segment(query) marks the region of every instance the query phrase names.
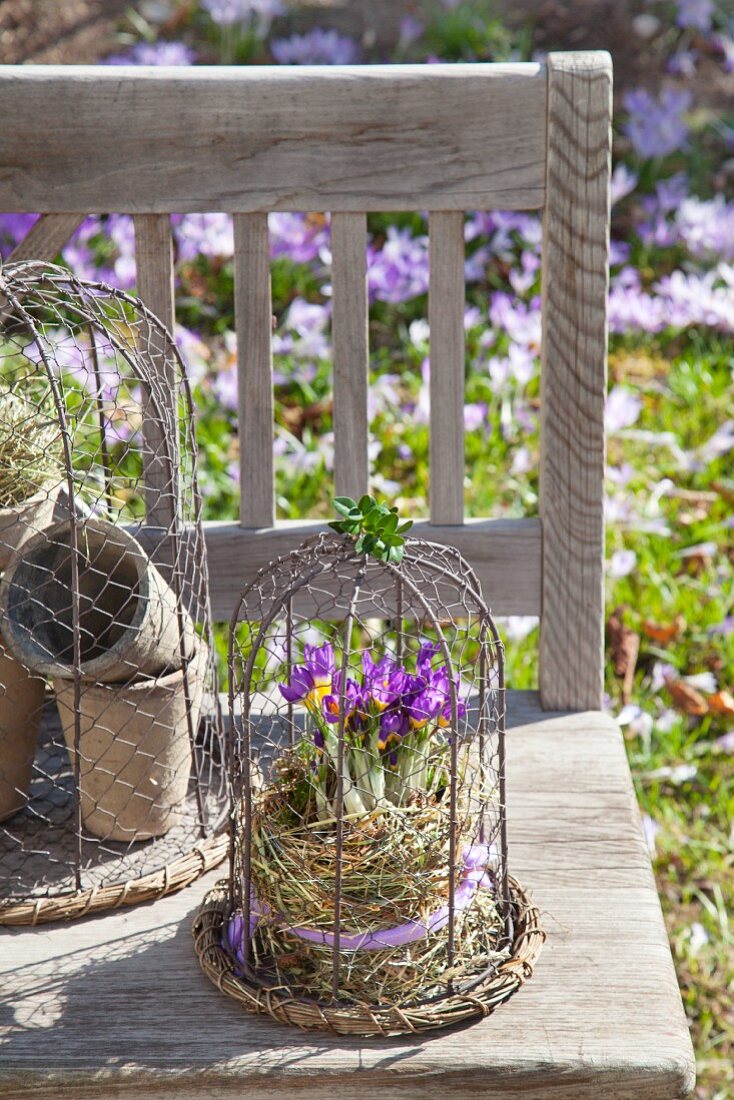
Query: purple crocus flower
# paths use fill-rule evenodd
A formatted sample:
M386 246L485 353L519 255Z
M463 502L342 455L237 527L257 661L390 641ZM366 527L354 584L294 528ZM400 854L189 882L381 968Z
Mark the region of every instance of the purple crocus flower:
M295 34L288 38L273 40L270 45L271 51L276 62L285 65L347 65L357 63L360 59L360 48L354 40L339 34L334 30L315 29L306 34Z
M378 749L382 751L391 744L399 744L401 740L410 730L410 723L407 715L402 709L394 708L381 714L378 741Z
M0 243L3 257L7 258L14 248L26 235L39 216L38 214L6 213L0 215Z
M415 730L423 728L430 720L436 718L440 714L446 698L445 694L437 684L428 684L413 694L406 707L410 727Z
M279 684L279 689L283 697L289 702L302 702L320 707L324 696L331 694L335 665L334 651L329 642L319 647L307 644L304 647L304 664L296 667L292 670L290 684Z
M711 41L712 45L722 54L723 60L723 68L725 72L734 72L734 40L728 35L720 33L712 36Z
M607 432L613 434L634 424L638 419L642 409L642 402L631 390L618 385L611 390L607 397L605 405L605 421Z
M418 656L416 660L416 670L420 676L428 676L433 659L440 651L441 647L439 642L428 642L421 645Z
M383 710L396 700L406 688L408 677L404 669L389 655L385 655L378 663L374 663L369 651L364 651L363 656L363 684L365 689L380 710Z
M319 646L311 645L307 643L304 647L304 664L311 670L316 684L321 685L331 681L335 671L335 658L333 648L329 642Z
M279 684L279 689L284 698L289 702L299 702L307 698L314 690L315 686L313 677L311 672L308 668L301 666L297 666L292 670L290 684Z
M401 20L398 47L406 48L420 38L425 31L425 24L420 20L408 13Z
M332 679L331 693L324 696L322 700L322 714L326 721L332 724L338 723L340 716L339 706L341 698L341 672L337 670ZM352 719L358 712L362 712L366 709L363 691L353 679L347 678L344 693L345 719ZM355 729L354 722L350 720L350 726Z
M397 304L416 297L426 292L428 288L428 238L424 236L414 237L408 228L400 229L391 225L387 231L387 237L381 249L369 244L367 256L367 275L370 300L386 301Z
M327 220L320 215L285 212L275 212L268 215L268 223L270 238L270 254L273 259L284 255L296 263L308 263L316 259L322 250L329 244L329 229Z
M629 117L623 128L638 155L643 159L663 157L681 148L685 143L688 133L688 127L682 117L691 106L692 95L689 90L665 88L657 100L645 89L635 89L624 96L624 104L629 113Z
M691 28L706 33L711 29L713 15L715 11L715 5L714 0L677 0L677 8L676 23L683 28Z
M236 24L251 24L256 21L259 34L263 37L267 34L274 19L282 14L286 10L280 0L202 0L202 7L206 10L213 22L221 26L232 26Z
M195 52L185 43L172 41L160 41L155 43L141 42L133 46L127 54L111 55L104 59L102 63L109 65L120 65L181 66L193 64L196 58Z

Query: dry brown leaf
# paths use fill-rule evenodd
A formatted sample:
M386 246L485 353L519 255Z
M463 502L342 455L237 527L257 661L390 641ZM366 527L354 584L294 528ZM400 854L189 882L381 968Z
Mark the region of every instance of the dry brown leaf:
M666 686L673 700L675 708L683 713L693 716L700 717L706 715L709 711L709 705L706 699L699 691L683 681L669 678L666 681Z
M282 406L280 412L281 420L290 433L300 439L305 426L318 424L322 417L332 412L332 400L328 398L306 406Z
M624 611L624 607L618 607L610 615L607 624L607 631L615 675L622 680L622 701L627 704L631 694L640 645L640 636L634 631L623 623L622 616Z
M734 503L734 481L726 479L722 479L717 481L712 482L712 487L716 492L720 496L729 503Z
M707 701L709 710L712 714L730 717L734 717L734 695L728 690L723 689L708 697Z
M642 626L642 631L647 637L661 645L666 645L680 637L685 630L687 625L685 618L681 614L677 614L671 623L657 623L652 620L645 620Z
M609 355L609 369L615 382L621 382L627 380L646 380L667 375L669 371L669 364L665 358L638 353L620 352Z

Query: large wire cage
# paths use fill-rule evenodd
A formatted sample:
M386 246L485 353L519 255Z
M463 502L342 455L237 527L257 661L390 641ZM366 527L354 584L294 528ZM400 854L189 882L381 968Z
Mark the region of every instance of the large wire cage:
M222 833L229 800L208 591L191 397L184 366L172 337L141 301L104 284L82 280L53 265L27 263L0 270L0 871L0 923L36 923L155 897L191 881L227 853Z
M524 903L517 922L520 889L508 875L505 807L503 647L473 572L455 549L408 538L401 563L381 561L357 551L354 538L323 532L263 570L243 594L230 624L230 707L233 734L231 767L233 824L228 882L209 895L193 927L200 963L218 986L250 1008L300 1026L353 1034L381 1034L428 1029L487 1012L527 975L520 964L507 968L520 936L528 961L536 948L534 915Z

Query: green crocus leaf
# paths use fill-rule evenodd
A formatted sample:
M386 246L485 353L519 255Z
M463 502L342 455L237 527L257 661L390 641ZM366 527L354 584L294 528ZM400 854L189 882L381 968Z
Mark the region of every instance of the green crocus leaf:
M337 497L334 501L334 509L341 518L328 523L331 529L354 538L357 553L369 554L378 560L397 563L402 560L404 553L402 534L411 528L413 521L400 522L397 507L379 503L370 494L364 494L357 503L351 497Z

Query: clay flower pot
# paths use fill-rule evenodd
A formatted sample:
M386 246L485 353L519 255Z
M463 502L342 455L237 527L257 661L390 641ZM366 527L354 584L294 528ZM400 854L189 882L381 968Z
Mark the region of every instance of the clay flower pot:
M192 762L183 668L156 679L139 678L125 684L81 684L79 749L82 821L86 831L104 840L133 842L163 835L179 822L187 794ZM187 670L192 727L195 734L201 711L209 649L200 641ZM75 748L74 682L68 680L53 680L65 740L74 766Z
M57 520L63 518L64 511L59 504L60 489L59 485L53 485L14 505L0 508L0 570L6 568L12 556L35 534L51 526Z
M122 528L101 519L86 518L78 526L79 572L78 588L82 678L100 682L128 681L141 674L154 676L166 669L181 668L181 654L176 596L135 539ZM72 678L74 650L71 533L68 522L62 522L29 538L11 560L0 585L0 607L7 644L19 660L34 671L50 677ZM185 653L192 655L195 633L190 617L183 612Z
M0 822L10 818L27 804L33 763L44 698L45 684L43 679L32 675L6 650L0 639Z

